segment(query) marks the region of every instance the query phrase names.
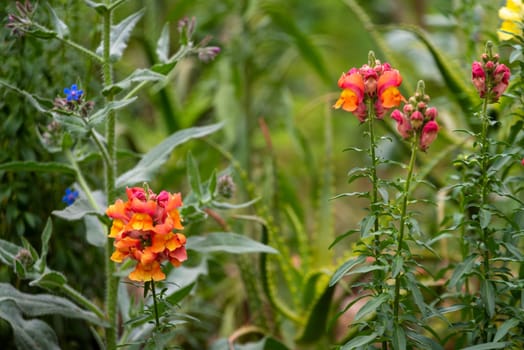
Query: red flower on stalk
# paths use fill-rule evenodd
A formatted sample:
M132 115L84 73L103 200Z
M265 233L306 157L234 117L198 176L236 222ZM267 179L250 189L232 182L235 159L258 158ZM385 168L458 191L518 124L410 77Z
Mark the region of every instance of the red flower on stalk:
M509 81L511 73L507 66L498 62L499 58L498 54L493 55L486 53L482 54L482 62L476 61L472 63L472 82L480 96L482 98L489 95L489 102L494 103L498 101L499 99L509 86Z
M182 206L181 193L172 194L163 190L157 195L150 190L146 192L143 188L135 187L126 189L128 200L124 202L118 198L114 204L109 206L105 213L113 220L109 236L115 239L114 245L115 250L111 257L111 261L121 262L128 257L137 261L135 269L129 275L130 280L139 281L162 280L167 278L161 268L161 264L165 261L170 261L173 266L178 267L183 261L187 260L187 253L185 248L186 238L182 233L175 232L183 229L178 208Z
M361 122L365 121L368 114L366 101L373 101L374 111L377 118L382 118L387 110L400 105L400 102L404 99L398 88L402 82L402 78L398 70L394 69L387 63L382 64L376 60L373 67L367 64L358 69L352 67L347 73L343 73L338 82L339 87L343 89L339 98L333 106L336 109L341 108L356 115Z

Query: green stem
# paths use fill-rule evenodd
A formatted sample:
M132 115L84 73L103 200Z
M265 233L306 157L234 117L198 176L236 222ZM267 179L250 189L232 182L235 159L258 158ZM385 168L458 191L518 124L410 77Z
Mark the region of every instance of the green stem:
M55 36L56 39L69 46L79 51L94 60L100 63L103 63L103 58L91 51L69 39L61 37ZM42 31L52 33L53 31L43 26L38 23L32 23L32 25Z
M118 325L117 304L118 278L114 276L116 269L115 265L110 258L112 254L112 245L107 241L105 248L105 255L106 269L105 273L106 283L105 310L110 324L106 330L106 344L107 350L115 350L117 346L117 329ZM116 132L115 134L116 117L113 110L107 115L106 126L106 136L109 161L105 166L105 189L108 203L113 203L114 199L116 175ZM104 88L113 84L113 69L110 57L112 10L109 10L103 13L103 62L102 67ZM106 98L106 104L114 99L111 95ZM111 1L107 0L109 6Z
M480 155L481 159L481 167L480 171L481 175L481 195L479 209L480 211L487 204L488 190L488 183L489 177L487 173L488 171L488 155L489 147L487 135L489 124L489 119L487 115L488 96L486 96L483 102L481 118L482 120L482 128L480 140L481 144L481 151ZM482 232L482 237L484 244L483 260L484 270L484 276L489 279L489 272L490 268L489 263L489 251L487 248L488 242L488 230L485 228L481 228Z
M411 147L411 154L410 161L408 167L408 174L406 179L405 186L403 194L404 194L401 208L401 212L399 228L398 245L396 257L402 256L402 247L404 239L405 226L407 217L408 196L410 189L411 182L413 175L416 157L416 153L418 149L418 136L416 133L413 137L413 141ZM395 278L394 311L393 309L394 314L393 315L395 324L399 325L399 310L400 294L401 274L399 273Z
M102 320L106 319L105 318L105 313L101 310L94 304L84 296L70 286L66 284L61 286L63 292L68 296L75 301L80 305L84 307L88 310L93 312L96 316Z
M106 147L104 145L98 138L95 132L91 129L89 132L90 135L95 144L100 151L101 154L104 161L105 167L110 166L111 162L111 158Z
M151 279L151 284L150 284L153 297L154 310L155 318L155 324L157 329L159 328L160 324L158 310L157 299L155 287L155 283L153 279Z
M65 149L65 155L68 160L74 169L76 174L77 180L79 184L86 196L90 204L95 211L99 213L101 210L98 205L92 194L92 192L88 185L76 160L70 149Z

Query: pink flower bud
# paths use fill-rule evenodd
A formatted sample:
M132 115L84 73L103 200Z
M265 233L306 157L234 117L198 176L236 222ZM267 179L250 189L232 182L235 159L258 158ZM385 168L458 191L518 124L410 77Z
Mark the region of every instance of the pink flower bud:
M430 144L436 139L439 128L437 123L434 120L430 121L424 125L420 139L420 148L424 151L426 151Z
M410 117L410 122L413 129L417 130L421 128L424 120L424 118L421 112L417 110L411 114Z
M426 103L421 101L422 102L418 102L417 105L417 109L420 110L424 110L427 106L427 104Z
M481 63L476 61L472 63L472 81L480 96L482 98L484 97L487 91L486 82L486 75Z
M398 110L394 110L391 115L391 116L397 123L397 130L401 136L402 138L406 139L410 137L412 128L411 125L403 113Z
M437 109L434 107L430 107L429 109L428 107L425 113L426 120L435 120L438 114Z

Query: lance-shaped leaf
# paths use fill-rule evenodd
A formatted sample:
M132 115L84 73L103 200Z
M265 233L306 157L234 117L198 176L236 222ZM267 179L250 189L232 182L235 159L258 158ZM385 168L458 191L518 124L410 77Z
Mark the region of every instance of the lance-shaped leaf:
M32 106L42 113L45 113L51 116L51 112L48 111L53 108L53 102L50 100L44 99L28 92L20 89L12 85L8 82L4 80L0 79L0 85L5 87L18 93L25 97Z
M56 216L69 221L79 220L87 215L102 215L104 214L103 210L106 206L105 196L102 191L95 191L91 194L98 205L98 208L93 208L93 206L81 191L79 198L77 198L73 204L69 206L62 210L55 210L51 213Z
M53 350L58 350L60 349L56 335L51 327L43 321L36 319L26 320L14 301L10 300L5 300L0 302L0 318L1 318L8 322L12 329L15 345L18 350L46 349Z
M62 163L56 162L47 162L25 161L14 161L0 164L0 170L6 171L29 171L51 173L56 174L58 173L70 175L74 175L75 171L70 165Z
M163 28L162 32L157 42L157 45L156 52L158 60L162 63L167 63L169 58L170 40L170 36L169 23L166 23Z
M187 239L186 247L187 249L197 251L203 253L226 252L235 254L252 253L278 253L278 251L271 247L243 235L229 232L213 232L215 233L210 233L204 236L192 236Z
M124 90L130 89L132 84L146 81L154 82L152 81L161 81L165 79L165 76L148 69L137 69L130 75L121 81L117 83L110 85L103 89L102 93L107 96L108 95L114 95Z
M110 60L114 62L118 60L122 57L123 53L127 46L128 41L132 31L144 13L144 8L126 18L119 23L112 26L110 36ZM102 42L95 52L102 56L104 43Z
M31 317L38 317L46 315L58 315L69 318L82 319L97 325L104 326L106 322L100 319L93 313L82 309L67 299L57 296L49 294L30 294L21 292L9 284L5 283L0 283L0 305L9 300L14 302L24 315Z
M95 9L99 14L102 14L110 9L109 8L105 3L98 3L94 1L90 0L84 0L84 1L86 4L88 6Z
M56 12L53 8L49 3L46 3L47 6L51 14L52 20L56 34L57 37L61 39L65 38L65 37L69 36L69 29L67 25L59 18Z
M116 181L117 187L121 187L134 184L145 181L149 181L151 177L167 160L174 148L192 139L206 136L218 130L222 127L222 123L218 123L207 126L190 128L179 131L171 135L143 156L141 160L130 170L120 176Z
M107 103L105 107L96 112L90 116L88 120L88 124L90 127L94 127L104 121L106 117L110 111L120 109L134 102L138 98L134 97L132 98L118 101L114 101Z

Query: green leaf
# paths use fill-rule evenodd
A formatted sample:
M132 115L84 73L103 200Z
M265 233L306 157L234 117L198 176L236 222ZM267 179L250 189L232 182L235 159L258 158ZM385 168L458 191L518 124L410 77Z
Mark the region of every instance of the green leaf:
M163 81L166 77L149 69L137 69L127 77L121 81L117 83L105 87L102 91L103 96L114 95L124 90L130 89L132 84L141 82L150 81L150 82L157 81Z
M92 205L82 192L72 205L68 206L62 210L56 210L52 211L52 214L65 220L72 221L78 220L83 218L87 215L104 215L103 209L107 206L105 202L106 200L104 193L101 191L93 191L92 195L99 207L94 209Z
M22 247L19 246L8 241L0 239L0 261L4 264L12 267L16 256Z
M291 350L282 343L278 341L273 338L267 336L256 342L251 342L244 344L234 344L234 350ZM232 348L228 339L223 338L214 342L208 350L231 350Z
M56 335L51 327L44 322L38 319L26 320L23 317L21 311L13 300L2 300L0 303L0 317L9 323L13 332L14 342L18 350L48 349L51 350L60 350L60 349Z
M47 6L51 14L52 20L56 34L57 37L61 39L65 38L69 36L69 29L65 23L60 19L54 9L48 4L50 3L46 3Z
M26 315L30 317L39 317L45 315L58 315L71 318L83 319L96 325L105 326L105 321L100 319L93 313L82 309L67 299L57 296L49 294L32 294L22 293L9 284L5 283L0 283L0 305L9 300L13 301L20 310Z
M247 202L235 204L231 203L224 202L214 201L211 202L211 206L218 209L239 209L248 207L260 200L260 198L256 198L252 200Z
M192 236L187 239L186 248L203 253L226 252L235 254L252 253L270 253L275 254L279 252L271 247L253 240L250 238L239 234L228 232L215 232L202 236Z
M0 164L0 170L15 171L30 171L52 173L54 174L59 173L71 175L75 175L75 170L70 166L66 164L57 162L48 162L26 161L13 161Z
M127 46L127 43L131 34L131 33L135 26L144 14L144 9L142 9L137 12L129 16L117 24L112 26L110 36L111 40L110 47L110 60L113 62L118 61L122 57L123 53ZM102 42L95 52L102 56L104 43Z
M170 32L169 23L165 23L160 36L157 42L156 52L158 60L162 63L167 63L169 58L170 44Z
M394 324L393 330L392 343L392 348L395 350L406 350L406 335L403 328L399 325L398 324Z
M45 114L50 115L49 109L53 108L53 102L49 100L43 99L24 90L22 90L10 84L4 80L0 79L0 85L1 85L20 94L25 97L32 106L40 112Z
M498 329L493 339L494 342L497 342L504 338L504 337L510 330L518 325L519 325L520 321L518 319L512 318L507 320L498 328Z
M353 350L376 341L377 337L378 337L378 333L374 332L372 334L366 335L358 336L354 338L341 347L340 350Z
M360 226L361 238L367 237L374 226L374 225L376 218L374 215L364 217L361 221Z
M401 255L398 255L394 257L392 265L392 278L396 278L399 273L403 270L403 263L404 263L403 259Z
M475 259L476 261L477 256L475 255L471 255L462 262L457 265L454 270L451 278L449 282L449 288L454 288L461 280L464 275L469 275L471 272L476 262Z
M306 304L308 311L306 324L300 334L297 338L297 342L302 343L313 343L326 334L329 313L335 287L328 286L328 280L327 276L324 272L320 272L313 275L311 278L315 283L308 289L314 293L313 299Z
M479 222L482 229L484 229L488 227L491 221L491 211L488 210L483 208L480 208L479 213Z
M103 122L110 111L120 109L134 102L138 97L133 97L133 98L117 101L112 101L107 104L101 109L96 112L88 118L88 123L92 128Z
M42 244L40 258L38 262L36 263L40 272L44 271L44 270L46 266L46 260L48 252L49 242L52 234L53 228L52 221L50 217L49 217L43 230L41 236L41 240Z
M307 61L307 63L311 65L320 78L328 85L332 84L331 78L322 56L316 45L311 40L308 36L304 34L298 26L294 17L290 17L291 10L278 1L266 1L261 3L263 11L269 15L273 23L283 32L289 35L293 40L303 59Z
M143 156L141 160L137 163L135 167L120 176L117 180L117 187L123 187L129 185L133 185L140 182L149 181L151 177L166 161L174 148L192 139L202 137L210 134L218 130L222 127L222 123L218 123L207 126L190 128L178 131L167 138Z
M187 152L187 161L186 163L188 180L192 191L197 200L200 202L202 201L202 186L201 179L199 171L198 166L195 160L192 156L191 152Z
M342 278L354 267L359 264L364 262L365 260L365 256L361 255L359 256L351 259L347 261L339 267L337 269L331 278L330 283L329 281L329 286L333 286L335 284Z
M490 318L494 316L495 312L495 291L493 285L489 280L485 279L483 279L481 283L480 290L481 297L483 301L488 314Z
M104 3L98 3L94 1L90 0L84 0L84 1L87 5L88 6L95 9L99 14L104 14L110 8Z
M38 278L30 282L29 285L33 287L37 286L45 289L52 290L62 287L67 282L67 278L62 273L55 271L48 271L43 274Z
M506 348L507 345L508 347L508 343L502 342L503 343L497 342L491 342L489 343L480 344L476 345L467 347L462 349L463 350L482 350L501 349Z
M363 318L371 313L376 312L377 308L381 305L386 302L390 299L389 295L384 293L377 296L372 296L368 302L358 311L354 319L355 322Z
M107 232L107 228L100 221L97 216L87 215L83 218L86 229L86 239L88 243L94 246L101 247L105 246L108 237Z

